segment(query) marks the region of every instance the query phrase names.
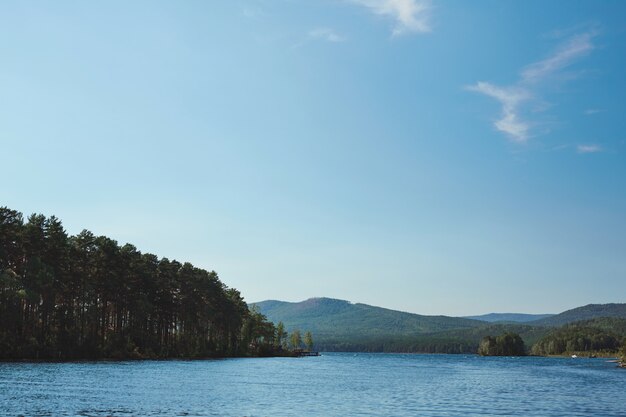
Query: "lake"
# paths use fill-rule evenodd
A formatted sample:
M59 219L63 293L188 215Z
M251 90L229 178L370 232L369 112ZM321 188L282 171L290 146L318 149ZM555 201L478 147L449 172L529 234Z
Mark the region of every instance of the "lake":
M328 353L318 357L208 360L204 361L159 361L48 363L0 363L0 415L16 416L337 416L626 416L626 371L603 359L539 358L487 358L469 355L424 355Z

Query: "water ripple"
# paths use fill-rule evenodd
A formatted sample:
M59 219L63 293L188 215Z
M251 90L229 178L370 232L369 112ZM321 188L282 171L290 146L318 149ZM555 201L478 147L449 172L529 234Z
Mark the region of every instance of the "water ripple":
M20 363L0 363L0 416L82 416L86 417L183 416L427 416L600 416L605 417L626 416L622 399L626 388L626 372L601 359L531 358L485 358L455 355L328 354L315 358L283 358L198 361L161 361L48 364Z

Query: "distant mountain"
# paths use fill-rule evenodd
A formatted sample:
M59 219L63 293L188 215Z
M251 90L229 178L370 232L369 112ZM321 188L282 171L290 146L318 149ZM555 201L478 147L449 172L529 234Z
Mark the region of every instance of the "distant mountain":
M319 339L369 337L412 336L454 329L478 327L485 323L470 319L442 316L427 316L397 311L358 303L354 304L348 301L328 298L312 298L301 302L287 302L271 300L252 304L257 306L262 314L275 323L282 321L288 330L299 329L303 331L309 330Z
M473 316L463 316L465 318L483 321L493 323L499 322L503 322L526 323L551 317L555 314L535 314L513 313L490 313L488 314Z
M541 326L562 326L562 325L579 321L604 317L621 318L626 319L626 303L612 303L610 304L592 304L572 309L550 317L530 322L529 324Z
M317 349L325 351L413 352L448 353L475 353L482 338L488 335L494 336L507 332L519 333L528 348L554 331L554 327L573 322L608 317L626 318L626 304L589 305L554 315L539 315L508 313L496 313L468 318L441 316L428 316L403 312L342 300L326 298L314 298L299 302L287 302L272 300L251 304L275 323L282 321L287 330L312 331ZM585 325L616 333L621 333L621 322L610 319L601 319Z

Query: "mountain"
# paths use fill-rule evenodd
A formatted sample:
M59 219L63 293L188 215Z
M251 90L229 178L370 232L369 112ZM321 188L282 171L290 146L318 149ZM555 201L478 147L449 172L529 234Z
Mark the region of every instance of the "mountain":
M553 316L531 322L529 324L541 326L561 326L570 323L579 321L605 317L622 318L626 319L626 303L613 303L609 304L591 304L569 310Z
M585 328L591 326L605 332L621 333L620 321L600 318L605 317L626 318L626 304L589 305L554 315L539 315L508 313L494 313L482 316L466 317L430 316L408 313L342 300L327 298L314 298L299 302L287 302L272 300L252 304L273 323L282 321L289 332L298 329L303 332L307 330L313 332L316 348L325 351L411 352L438 353L475 353L482 338L512 332L519 334L528 348L554 331L555 327L570 323L594 319L593 323L584 323Z
M491 313L487 314L474 316L463 316L465 318L483 321L492 323L501 322L505 322L526 323L547 318L555 315L553 314L535 314L513 313Z
M440 316L427 316L397 311L358 303L354 304L348 301L328 298L312 298L301 302L287 302L272 300L251 304L257 307L262 314L275 323L282 321L288 331L296 329L303 331L311 331L318 342L334 340L339 341L413 336L427 334L456 329L477 327L485 324L479 321L463 318Z

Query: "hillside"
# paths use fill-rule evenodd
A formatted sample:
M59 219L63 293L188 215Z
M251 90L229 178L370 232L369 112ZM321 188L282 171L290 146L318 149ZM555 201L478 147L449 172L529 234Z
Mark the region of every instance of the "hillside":
M566 353L569 354L615 354L623 345L626 340L626 319L604 317L570 323L556 328L550 328L549 332L532 347L532 353L539 355L558 355Z
M513 313L490 313L488 314L472 316L464 316L464 318L483 321L493 323L501 322L522 323L526 323L547 318L554 316L554 314L535 314Z
M572 309L550 317L530 322L529 324L541 326L562 326L562 325L579 321L604 317L621 318L626 319L626 303L612 303L610 304L592 304Z
M624 321L613 318L600 318L606 316L620 318L626 304L590 305L567 311L557 315L544 315L537 320L529 320L539 315L508 313L474 316L485 320L442 316L427 316L397 311L348 301L326 298L314 298L300 302L266 301L253 304L274 323L282 321L289 332L295 329L313 332L317 349L327 351L411 352L450 353L475 353L482 338L509 332L517 333L522 337L527 349L554 333L556 327L569 323L585 321L576 325L597 329L596 333L606 332L624 334ZM517 323L514 319L527 321Z
M500 335L507 332L511 332L519 334L528 348L549 333L550 328L522 324L484 323L477 327L461 328L438 332L415 335L392 335L388 336L374 335L347 336L337 335L318 339L316 343L318 349L326 351L362 351L368 352L451 353L476 353L480 340L486 336Z
M550 329L521 323L491 323L463 318L440 316L427 316L396 311L364 304L353 304L347 301L327 298L314 298L301 302L294 303L271 300L254 304L267 318L275 323L282 321L288 330L299 329L303 331L309 330L313 332L317 348L326 351L412 352L451 353L475 353L482 337L509 332L519 333L528 347L547 334Z
M427 316L397 311L358 303L354 304L347 301L327 298L313 298L300 302L293 303L271 300L252 304L257 306L262 314L275 323L282 321L289 331L294 329L309 330L313 332L318 341L339 338L343 340L357 336L370 338L384 336L412 336L463 328L471 328L485 324L475 320L443 316Z

